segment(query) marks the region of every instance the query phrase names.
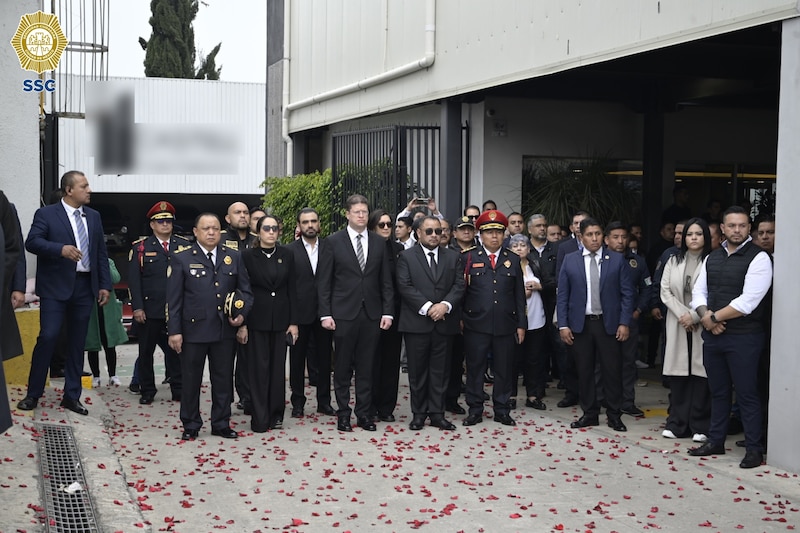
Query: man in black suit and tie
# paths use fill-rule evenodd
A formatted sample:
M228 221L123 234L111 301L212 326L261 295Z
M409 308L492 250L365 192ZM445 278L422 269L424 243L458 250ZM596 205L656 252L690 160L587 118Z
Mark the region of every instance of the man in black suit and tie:
M180 354L183 383L181 399L180 417L184 428L181 440L194 440L203 424L199 406L200 392L205 361L208 355L212 397L211 420L212 435L235 439L240 435L229 426L233 396L233 355L235 346L236 328L242 325L253 303L253 298L247 273L238 252L220 245L220 222L215 214L203 213L197 217L193 231L196 239L194 246L172 254L167 276L167 327L170 347ZM240 297L234 306L236 312L228 316L223 312L226 296L237 289Z
M334 370L334 386L338 408L338 430L352 431L350 420L350 383L354 369L356 396L355 412L359 426L368 431L375 431L376 427L369 413L372 402L373 370L380 330L390 329L393 320L394 298L387 247L383 238L373 232L367 232L369 209L367 198L361 195L351 195L346 202L347 227L327 238L327 244L318 266L318 301L321 326L333 332L336 351Z
M323 328L318 318L318 299L316 277L320 257L326 242L319 238L320 226L318 213L313 208L304 208L297 214L297 223L300 229L301 236L286 247L294 253L296 290L300 304L297 310L299 333L297 341L290 348L290 377L292 417L302 417L305 403L304 387L306 364L308 368L309 381L315 376L316 382L317 413L331 415L336 414L331 405L330 377L331 373L331 332ZM312 347L311 343L312 337L314 342Z
M95 300L101 307L107 303L112 286L102 223L99 212L87 207L90 201L91 191L87 177L80 171L69 171L61 177L62 201L37 209L26 243L26 249L37 256L36 292L40 297L40 333L33 353L26 397L18 403L18 409L33 410L43 394L46 377L63 322L66 321L67 345L64 370L65 382L62 406L84 416L89 413L80 401L84 345L91 311Z
M492 352L495 378L493 388L494 420L504 425L512 426L517 424L509 414L516 343L522 343L527 329L526 303L523 274L518 256L502 246L504 232L507 225L507 219L500 211L491 210L482 213L476 222L481 238L482 245L461 253L465 277L465 295L462 310L467 373L466 394L470 414L463 421L464 427L482 423L483 403L483 378L487 365L487 355Z
M453 337L459 333L460 308L464 290L463 274L458 267L459 255L451 249L438 247L442 232L441 223L436 217L430 216L423 219L417 231L418 245L400 254L397 266L398 291L402 302L398 329L404 336L408 357L409 381L413 418L409 427L415 431L423 428L426 418L430 417L431 425L446 430L454 430L455 426L444 418L445 398L450 368L450 354Z
M622 343L627 340L636 302L635 283L623 255L603 247L603 229L597 221L587 217L581 222L580 231L583 250L565 256L558 282L557 311L560 336L574 357L579 385L579 397L583 415L571 425L572 429L598 425L600 406L596 396L595 370L598 360L601 368L601 381L607 404L608 426L617 431L628 431L620 417L622 394Z

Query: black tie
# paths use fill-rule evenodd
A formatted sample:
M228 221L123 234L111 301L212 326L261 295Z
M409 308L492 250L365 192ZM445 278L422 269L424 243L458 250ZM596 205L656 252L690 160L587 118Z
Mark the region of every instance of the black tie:
M438 266L436 261L435 254L433 251L429 251L428 254L430 258L430 267L433 278L436 279L437 275L437 266Z
M212 252L208 252L207 255L212 264L213 266L214 264L213 254Z

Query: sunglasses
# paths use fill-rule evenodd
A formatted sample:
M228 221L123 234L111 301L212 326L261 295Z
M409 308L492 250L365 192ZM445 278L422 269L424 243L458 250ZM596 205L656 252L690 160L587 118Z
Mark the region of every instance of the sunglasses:
M391 228L393 227L393 223L391 222L379 222L378 221L377 226L382 229Z
M269 232L275 232L277 233L280 229L278 225L262 225L262 231Z
M424 231L425 234L429 236L433 234L434 233L437 235L441 235L444 231L440 228L435 228L437 229L431 228L426 228Z
M174 220L170 219L159 219L154 221L155 222L158 224L164 225L167 224L172 224Z
M476 215L467 215L467 218L471 220L475 220L479 217Z

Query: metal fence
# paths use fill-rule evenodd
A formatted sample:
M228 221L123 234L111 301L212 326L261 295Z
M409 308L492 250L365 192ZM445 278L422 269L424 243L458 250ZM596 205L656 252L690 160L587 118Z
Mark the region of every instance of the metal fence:
M387 127L334 134L332 138L332 184L333 232L344 225L342 206L350 195L358 193L368 197L370 209L383 208L393 215L401 211L413 196L438 198L440 179L440 128L436 126L390 126ZM466 198L469 170L468 162L469 130L465 125L462 129L462 191Z

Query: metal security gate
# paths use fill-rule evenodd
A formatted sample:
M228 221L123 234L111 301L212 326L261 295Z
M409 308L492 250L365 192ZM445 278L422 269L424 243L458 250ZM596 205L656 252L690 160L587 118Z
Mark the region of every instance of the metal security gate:
M357 193L366 196L372 209L384 208L393 216L404 208L412 196L439 198L440 138L440 128L436 126L391 126L387 127L334 134L332 138L332 190L333 231L342 227L345 221L342 207L349 196ZM465 185L468 174L468 126L462 127L462 180Z

